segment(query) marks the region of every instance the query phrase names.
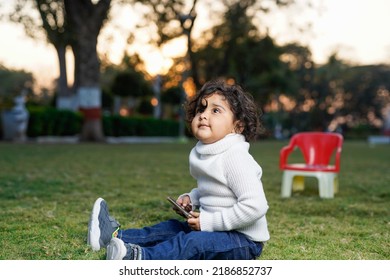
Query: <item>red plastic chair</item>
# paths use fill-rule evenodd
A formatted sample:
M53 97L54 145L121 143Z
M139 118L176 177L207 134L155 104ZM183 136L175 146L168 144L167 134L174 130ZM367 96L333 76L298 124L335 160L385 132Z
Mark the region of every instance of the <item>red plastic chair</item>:
M290 197L293 190L304 190L304 177L317 177L319 185L319 196L322 198L333 198L338 189L338 176L340 169L340 162L343 140L342 134L334 133L310 132L302 132L292 136L288 146L283 147L280 152L280 168L283 172L281 197ZM303 155L304 163L288 163L288 156L298 147ZM334 164L330 163L334 154Z

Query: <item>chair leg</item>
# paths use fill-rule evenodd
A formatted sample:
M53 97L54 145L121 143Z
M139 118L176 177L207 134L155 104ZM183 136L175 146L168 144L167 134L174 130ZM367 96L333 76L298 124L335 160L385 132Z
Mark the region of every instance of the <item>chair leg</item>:
M335 174L333 173L326 173L321 174L317 177L319 182L319 196L322 198L333 198L334 196L335 185L334 184Z
M292 190L295 191L302 191L304 190L304 186L305 180L304 176L294 176L292 182Z
M287 171L283 171L282 183L281 196L284 198L291 197L293 191L297 191L304 190L305 177L309 176L317 178L318 182L319 194L320 198L324 198L326 199L333 198L334 194L338 192L338 173L320 172L303 172Z
M291 197L292 187L292 176L288 171L284 171L283 173L282 184L281 193L281 197L285 198L290 197Z

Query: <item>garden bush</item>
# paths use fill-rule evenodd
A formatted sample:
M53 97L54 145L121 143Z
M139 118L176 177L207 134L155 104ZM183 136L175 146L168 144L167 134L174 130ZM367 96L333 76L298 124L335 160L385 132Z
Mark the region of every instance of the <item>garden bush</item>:
M54 108L40 107L29 107L30 118L27 133L28 137L32 138L42 136L70 136L80 134L83 118L82 113L63 110L58 110ZM178 121L172 120L161 120L148 117L124 117L116 115L112 116L103 116L102 120L104 135L117 137L122 136L169 136L174 137L179 135L179 125Z
M114 137L123 136L178 136L179 129L179 125L177 121L171 120L161 120L152 118L148 118L136 117L132 118L117 116L103 116L103 124L104 134L107 136L116 136Z
M28 137L49 136L69 136L78 134L80 132L82 123L82 117L81 113L74 112L66 110L58 110L53 108L39 107L30 107L28 108L30 115L29 122L27 132Z

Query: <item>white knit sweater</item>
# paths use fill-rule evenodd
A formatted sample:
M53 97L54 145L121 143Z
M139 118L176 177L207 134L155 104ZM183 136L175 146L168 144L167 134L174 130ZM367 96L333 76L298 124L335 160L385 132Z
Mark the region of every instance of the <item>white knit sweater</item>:
M199 141L191 152L189 157L190 163L190 173L197 181L197 188L195 188L188 194L194 206L200 207L200 223L202 231L228 231L235 230L243 233L250 239L254 241L268 241L269 235L266 218L266 213L268 209L268 205L263 188L261 180L262 172L261 168L249 153L249 144L241 134L229 134L224 138L212 144L203 144Z

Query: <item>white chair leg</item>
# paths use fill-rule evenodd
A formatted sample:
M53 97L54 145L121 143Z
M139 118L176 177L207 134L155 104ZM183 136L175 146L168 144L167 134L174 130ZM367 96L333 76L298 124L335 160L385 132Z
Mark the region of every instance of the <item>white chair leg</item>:
M333 198L335 193L337 193L338 189L338 173L324 172L307 172L303 171L301 172L285 170L283 173L281 195L284 198L291 197L293 191L300 190L304 190L304 183L305 177L314 177L318 179L319 196L326 199Z
M332 173L322 173L317 176L319 183L319 196L322 198L333 198L334 196L334 174Z
M284 171L283 174L282 182L281 197L285 198L290 197L291 197L292 187L292 175L290 172L286 171Z

